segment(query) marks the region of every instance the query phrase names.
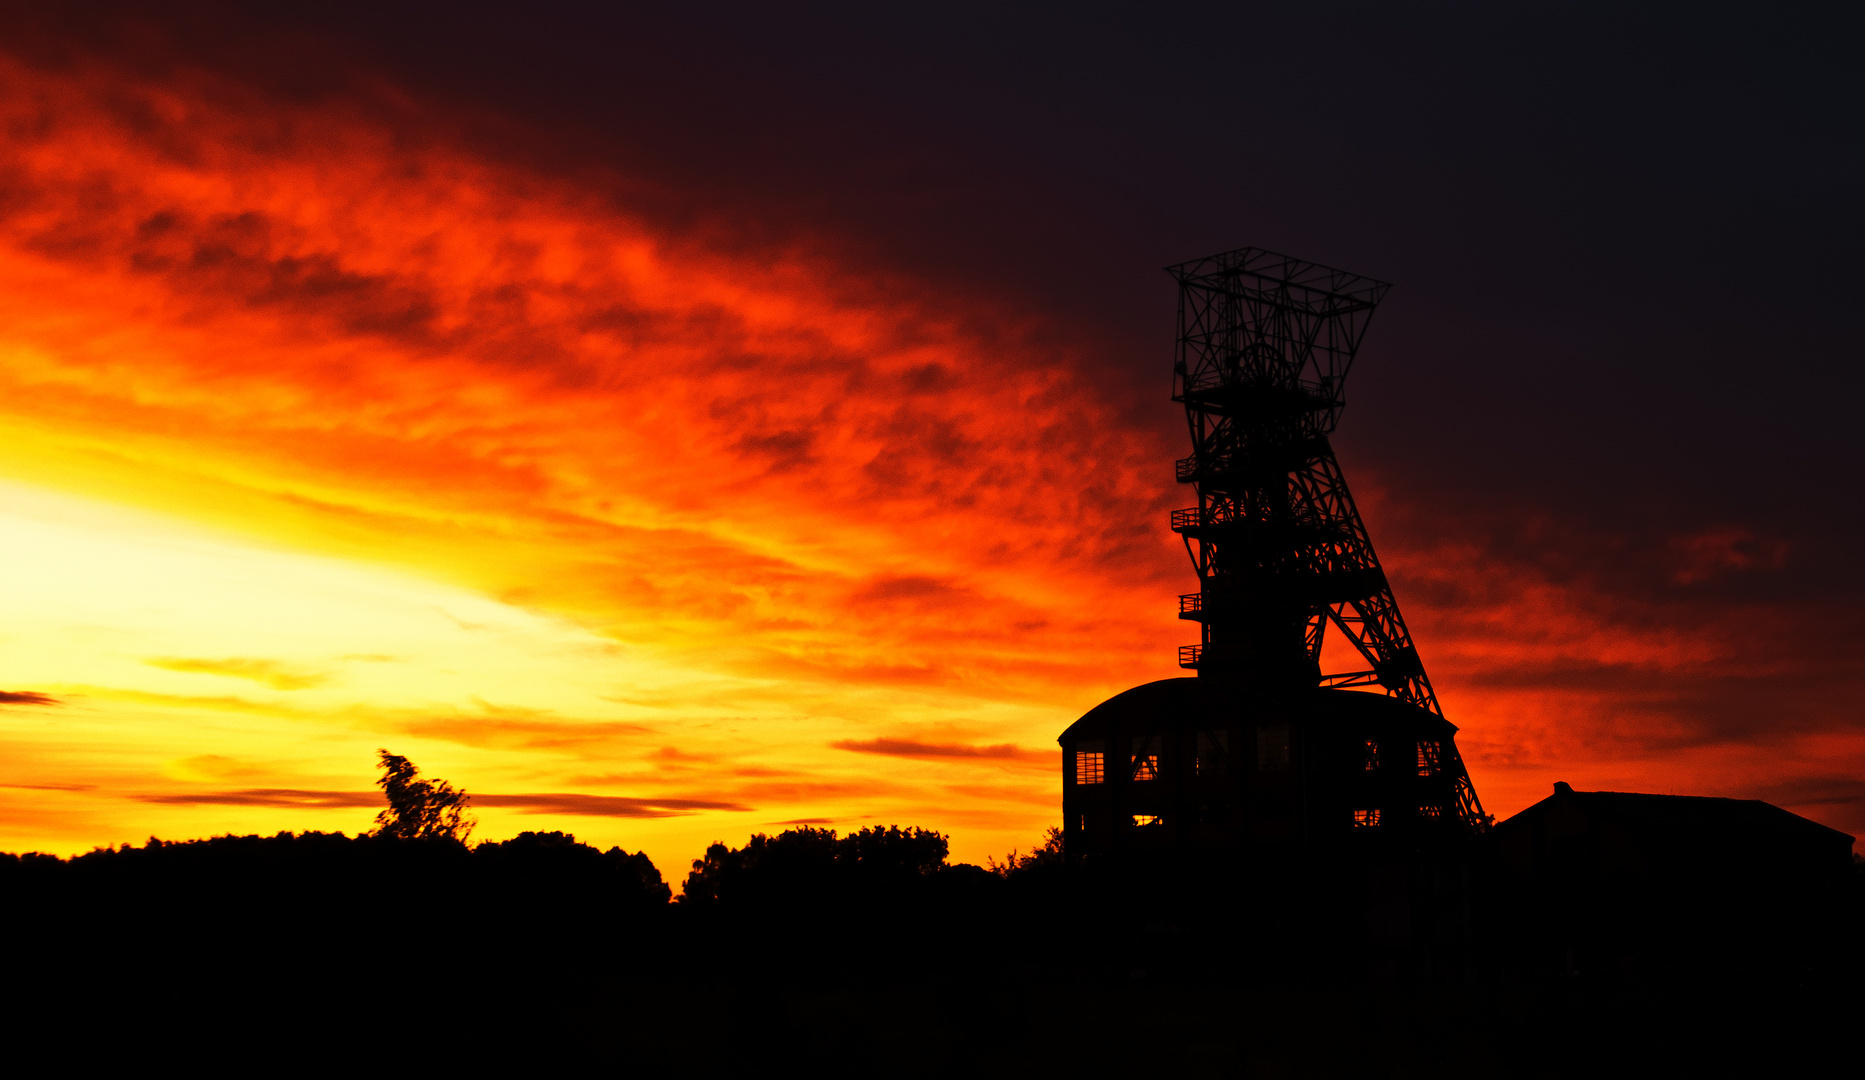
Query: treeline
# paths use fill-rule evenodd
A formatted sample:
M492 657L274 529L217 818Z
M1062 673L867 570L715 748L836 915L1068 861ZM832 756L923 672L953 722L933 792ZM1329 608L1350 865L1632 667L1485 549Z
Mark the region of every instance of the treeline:
M10 929L9 987L31 989L5 1016L37 1033L131 1050L208 1025L214 1034L198 1049L231 1062L308 1023L320 1031L312 1052L368 1053L380 1014L405 1052L448 1059L523 1056L537 1064L612 1061L691 1069L686 1057L701 1047L711 1064L754 1061L780 1047L813 1046L826 1063L923 1039L953 1001L964 1003L956 1031L984 1023L968 1046L1029 1045L1029 1033L1001 1024L975 987L986 958L1046 951L1041 881L1061 864L1058 845L990 869L950 863L947 837L933 830L888 826L848 833L807 827L711 847L691 866L680 901L645 853L592 847L563 832L529 832L501 842L313 832L124 845L62 859L42 854L0 854L0 917ZM838 1035L794 1023L809 1001L842 999L893 1001L902 1011ZM958 1061L969 1049L943 1043L916 1051L918 1063Z
M813 1075L943 1075L950 1072L1213 1075L1588 1075L1734 1055L1730 1032L1792 1032L1768 1051L1791 1058L1835 1030L1856 1003L1856 991L1811 992L1819 972L1758 982L1740 973L1694 984L1519 982L1472 962L1403 972L1379 968L1378 933L1351 906L1357 885L1328 865L1181 867L1181 873L1068 864L1054 832L1032 852L984 867L951 863L946 836L928 829L887 826L846 833L806 827L710 847L687 872L679 901L646 855L586 845L559 831L469 845L454 835L297 833L127 845L68 858L0 855L0 914L9 930L7 1019L27 1043L147 1057L156 1046L205 1066L238 1066L281 1050L343 1062L383 1053L415 1061L713 1074L807 1062Z
M388 939L428 966L526 971L554 982L576 981L599 970L586 958L625 952L628 963L657 964L676 956L703 957L712 969L752 971L769 964L798 972L902 970L955 962L980 944L1021 934L1038 936L1068 889L1059 837L988 868L950 862L947 836L924 828L888 826L850 832L808 827L752 836L740 847L715 842L690 868L679 898L645 853L585 845L566 832L526 832L509 840L469 844L452 835L402 835L380 828L359 836L320 832L236 836L102 848L66 859L40 854L0 854L0 917L32 930L31 939L47 958L81 940L96 964L231 971L270 963L359 954ZM899 932L883 935L831 930L832 925L884 919Z
M622 910L643 911L667 904L672 892L648 856L614 847L605 852L562 832L525 832L510 840L471 845L452 839L403 839L393 835L311 832L270 835L229 835L189 841L165 841L152 837L143 846L104 847L66 859L40 853L0 854L0 885L17 901L39 893L68 904L91 898L168 904L179 897L230 895L294 902L350 890L387 896L403 888L429 894L450 893L456 905L478 898L505 900L546 893L564 897L575 895Z
M8 930L3 1009L15 1061L49 1047L61 1072L104 1055L248 1070L258 1061L405 1069L509 1062L530 1072L593 1068L626 1074L997 1075L1336 1076L1714 1074L1757 1052L1772 1075L1850 1031L1860 1000L1865 894L1856 879L1821 909L1794 895L1758 902L1778 881L1733 890L1722 875L1679 904L1638 907L1581 879L1559 894L1511 883L1482 843L1432 852L1393 849L1377 859L1287 851L1161 853L1154 861L1070 862L1054 830L1033 851L982 867L952 863L946 835L919 827L799 828L711 847L685 871L680 898L644 853L595 848L559 831L473 844L466 795L382 751L384 810L367 836L311 832L127 845L68 858L0 855L0 918ZM1664 944L1630 953L1643 967L1589 961L1566 946L1581 901L1612 926L1586 928L1590 939ZM1787 911L1804 926L1761 952L1731 948L1737 937Z
M714 912L754 908L907 900L923 892L988 894L1013 879L1060 872L1063 862L1058 829L1028 854L1015 854L989 868L949 863L949 838L934 830L886 825L840 835L836 830L807 827L754 836L740 849L716 842L692 866L676 904L670 887L646 854L612 847L605 852L562 831L525 832L510 840L472 844L447 836L408 838L378 831L357 835L317 832L235 836L104 847L66 859L41 853L0 853L0 890L16 902L40 895L68 904L88 898L161 903L189 894L224 895L236 893L294 902L347 890L392 895L400 890L449 895L454 908L516 903L546 897L587 911L644 914L669 905Z

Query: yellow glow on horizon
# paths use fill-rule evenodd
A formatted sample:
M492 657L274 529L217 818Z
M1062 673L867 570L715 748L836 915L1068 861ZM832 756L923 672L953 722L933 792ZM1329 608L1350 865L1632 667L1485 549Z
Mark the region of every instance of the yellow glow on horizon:
M1055 816L1054 735L1088 704L1171 655L1134 644L1178 633L1164 616L1136 628L1123 617L1143 593L1110 585L1104 560L1133 546L1128 506L1160 498L1150 461L1119 426L1081 422L1095 407L1011 315L903 292L797 252L776 260L705 248L647 228L602 191L483 160L441 139L395 133L340 106L243 107L240 91L206 81L157 86L102 69L50 74L0 62L20 191L0 220L0 472L6 481L15 618L0 641L0 688L55 693L63 706L6 705L0 847L67 850L144 834L366 825L373 750L385 744L479 796L484 836L546 826L650 852L672 877L708 843L795 821L912 824L949 830L962 858L1029 844ZM1170 551L1169 537L1146 532L1143 551ZM1074 456L1062 470L1032 452Z
M851 759L841 771L814 762L829 743L868 732L851 718L901 701L839 702L840 718L794 707L783 688L675 667L569 623L458 589L350 561L261 548L154 515L0 481L0 602L13 614L0 641L0 685L50 692L63 704L0 708L0 824L9 846L68 852L94 844L98 817L133 817L143 828L192 832L368 827L372 750L384 743L473 792L494 796L579 793L663 804L667 817L617 818L481 805L482 836L495 837L528 828L565 828L593 841L647 849L671 875L702 845L803 816L866 824L944 771L1040 820L1047 761L1009 758L909 766L919 781L882 782L895 768ZM188 803L189 797L229 798L264 791L271 803ZM759 715L732 715L726 700ZM720 804L693 813L689 802Z

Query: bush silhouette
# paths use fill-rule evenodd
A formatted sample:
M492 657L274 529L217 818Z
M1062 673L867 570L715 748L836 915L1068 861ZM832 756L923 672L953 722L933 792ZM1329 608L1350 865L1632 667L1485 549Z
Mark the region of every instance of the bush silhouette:
M867 827L841 838L835 830L806 827L788 830L774 837L755 833L743 848L732 849L720 842L710 845L703 859L695 860L685 883L682 903L693 905L768 903L784 905L826 901L885 891L903 891L943 869L949 848L947 838L934 830L892 827Z
M1006 879L1030 876L1046 876L1060 871L1066 864L1062 829L1052 826L1046 832L1044 842L1027 853L1022 853L1013 849L1001 864L995 858L986 858L990 871Z
M636 910L664 906L670 898L670 889L646 853L631 854L617 846L603 852L568 833L527 831L505 842L483 842L474 849L473 859L478 877L490 887L502 891L504 900L515 902L547 898L557 902L568 895L610 907Z

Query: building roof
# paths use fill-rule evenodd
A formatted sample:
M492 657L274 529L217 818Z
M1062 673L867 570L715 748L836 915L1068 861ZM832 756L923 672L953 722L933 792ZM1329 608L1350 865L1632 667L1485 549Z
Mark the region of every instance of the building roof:
M1092 708L1059 736L1058 743L1081 737L1097 737L1109 727L1151 726L1163 718L1178 723L1229 723L1253 701L1235 683L1215 678L1183 677L1156 681L1127 689ZM1328 719L1382 721L1399 720L1410 725L1427 724L1427 730L1441 729L1446 736L1456 731L1454 725L1404 700L1378 693L1318 688L1297 698L1304 714Z
M1851 847L1854 837L1763 801L1724 798L1601 791L1577 791L1565 782L1556 782L1553 794L1494 827L1500 836L1535 825L1539 820L1562 810L1576 810L1591 818L1608 821L1623 829L1647 835L1709 840L1722 844L1789 842L1798 845Z

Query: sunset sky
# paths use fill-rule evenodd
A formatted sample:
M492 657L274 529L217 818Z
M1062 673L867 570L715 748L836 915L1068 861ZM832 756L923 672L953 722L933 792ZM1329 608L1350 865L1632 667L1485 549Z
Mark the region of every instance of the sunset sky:
M946 4L913 17L837 6L795 12L343 3L271 8L183 4L157 20L104 6L64 20L9 6L0 89L0 850L63 853L145 838L369 826L375 749L385 746L471 792L483 839L547 828L647 852L675 880L708 843L804 823L938 827L966 861L1028 845L1059 819L1058 732L1107 695L1177 673L1175 596L1197 582L1166 517L1195 498L1171 478L1188 438L1170 395L1173 262L1253 243L1395 282L1355 367L1337 448L1487 809L1503 817L1546 795L1550 785L1763 798L1853 834L1865 831L1865 689L1857 334L1861 102L1851 26L1702 16L1686 27L1585 4L1499 14L1461 5L1023 15Z

